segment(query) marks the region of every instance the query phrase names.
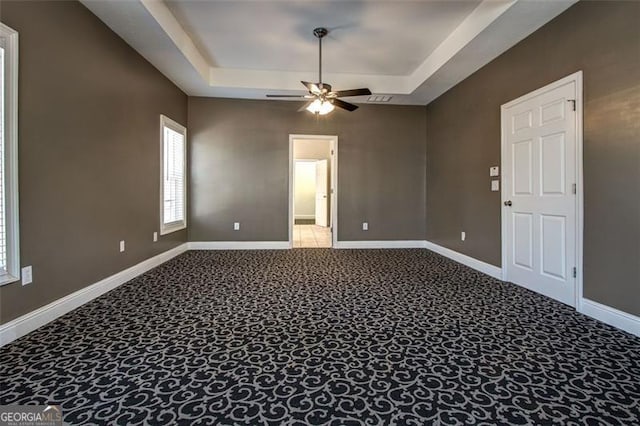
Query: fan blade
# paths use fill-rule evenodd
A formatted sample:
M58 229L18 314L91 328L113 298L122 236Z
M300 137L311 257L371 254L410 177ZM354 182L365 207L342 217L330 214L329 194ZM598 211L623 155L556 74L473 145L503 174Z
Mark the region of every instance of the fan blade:
M281 95L267 94L266 97L269 98L304 98L307 96L305 95Z
M332 99L331 102L332 102L334 106L344 109L351 112L355 110L359 107L358 106L341 100L339 99Z
M319 95L320 93L321 95L321 91L318 86L314 83L303 81L301 81L302 84L307 87L307 88L311 93Z
M358 89L344 90L334 92L337 98L338 97L361 96L366 95L370 95L373 93L367 88L362 88Z

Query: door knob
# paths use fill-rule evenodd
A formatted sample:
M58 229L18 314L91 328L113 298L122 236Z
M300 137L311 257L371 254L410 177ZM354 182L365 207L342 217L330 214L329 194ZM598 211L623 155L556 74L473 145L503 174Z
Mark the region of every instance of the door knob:
M510 200L508 200L504 202L504 204L505 206L510 207L512 206L512 201Z

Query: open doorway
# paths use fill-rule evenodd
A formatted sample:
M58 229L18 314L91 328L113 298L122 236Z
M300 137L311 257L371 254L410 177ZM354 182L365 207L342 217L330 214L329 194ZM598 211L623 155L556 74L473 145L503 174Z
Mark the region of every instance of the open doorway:
M327 248L333 246L334 236L336 207L335 203L336 171L336 151L337 137L333 136L311 135L290 135L290 181L289 240L292 248Z

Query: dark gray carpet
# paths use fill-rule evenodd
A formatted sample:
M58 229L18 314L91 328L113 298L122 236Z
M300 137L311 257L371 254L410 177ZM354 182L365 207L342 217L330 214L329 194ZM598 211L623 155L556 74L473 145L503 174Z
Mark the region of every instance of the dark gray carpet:
M575 313L573 309L513 285L503 283L425 250L316 250L188 252L0 350L0 404L61 403L65 420L72 424L468 424L640 424L640 339Z

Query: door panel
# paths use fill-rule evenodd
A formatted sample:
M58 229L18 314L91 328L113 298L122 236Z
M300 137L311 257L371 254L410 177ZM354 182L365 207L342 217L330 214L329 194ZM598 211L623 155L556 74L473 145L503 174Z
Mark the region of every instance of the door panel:
M545 215L541 215L541 273L563 280L566 279L566 251L565 247L566 229L566 218L562 216Z
M532 170L532 140L525 140L513 144L513 184L514 194L532 194L533 183Z
M504 205L506 263L505 267L506 279L570 305L575 305L575 280L570 270L576 265L575 232L576 211L575 198L571 187L576 181L576 116L570 100L576 99L576 83L572 81L548 91L543 90L536 96L512 104L503 110L502 122L503 130L503 158L510 164L503 164L503 176L505 200L512 202Z
M555 120L563 120L565 117L565 104L564 99L555 99L555 100L540 107L540 125L544 125L549 123Z
M533 215L526 213L513 213L513 231L514 241L513 250L514 264L518 266L523 267L529 270L533 269Z
M541 195L560 195L564 194L566 185L565 180L566 172L565 167L566 163L565 154L566 150L565 137L564 133L557 134L541 137L540 141L541 157L540 167L541 187Z
M513 116L512 123L512 131L515 135L519 130L527 129L531 128L533 123L532 118L532 111L528 110L517 114Z

